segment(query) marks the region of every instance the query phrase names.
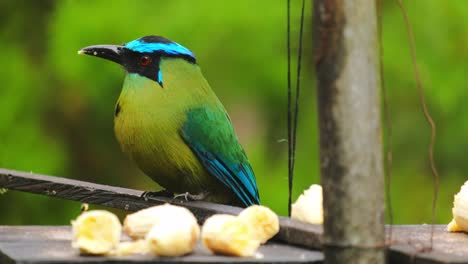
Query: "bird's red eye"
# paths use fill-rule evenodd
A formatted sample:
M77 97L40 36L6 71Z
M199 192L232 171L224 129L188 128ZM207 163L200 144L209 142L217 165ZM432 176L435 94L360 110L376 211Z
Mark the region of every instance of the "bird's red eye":
M151 58L149 56L145 55L143 56L141 56L140 59L139 64L142 66L148 66L151 62Z

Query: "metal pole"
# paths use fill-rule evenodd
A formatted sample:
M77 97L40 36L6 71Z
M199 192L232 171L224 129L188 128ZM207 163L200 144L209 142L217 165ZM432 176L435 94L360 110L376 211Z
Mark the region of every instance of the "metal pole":
M324 192L324 245L325 263L384 263L384 183L380 111L379 45L376 1L360 0L314 0L315 60L318 85L318 95L320 142L320 161L322 181Z

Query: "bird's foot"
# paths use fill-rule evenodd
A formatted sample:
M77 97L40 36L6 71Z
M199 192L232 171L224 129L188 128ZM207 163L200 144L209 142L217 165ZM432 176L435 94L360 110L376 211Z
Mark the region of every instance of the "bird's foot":
M200 201L205 199L209 194L209 192L205 191L202 192L197 194L192 194L188 192L183 193L175 195L174 198L175 199L185 199L185 201Z
M146 191L140 196L146 199L152 197L156 198L159 197L163 197L170 198L174 197L174 194L171 192L165 189L162 190L153 192L149 191Z

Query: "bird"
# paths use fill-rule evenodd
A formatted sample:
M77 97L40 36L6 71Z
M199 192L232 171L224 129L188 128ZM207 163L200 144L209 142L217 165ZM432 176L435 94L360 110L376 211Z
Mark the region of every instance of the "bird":
M128 155L144 173L170 193L174 193L192 200L201 200L244 207L261 203L254 172L236 134L227 111L213 91L204 76L194 54L187 48L164 37L151 35L139 38L121 45L93 45L81 49L77 53L93 56L111 61L121 65L126 73L120 95L115 105L114 120L114 133L122 151Z

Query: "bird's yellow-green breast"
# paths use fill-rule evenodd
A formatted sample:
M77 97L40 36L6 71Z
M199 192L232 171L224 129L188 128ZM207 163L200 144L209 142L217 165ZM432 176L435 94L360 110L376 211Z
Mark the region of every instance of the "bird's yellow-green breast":
M159 87L158 83L137 74L127 74L125 78L123 88L117 103L114 120L115 134L124 152L128 154L140 167L148 175L161 185L176 192L198 192L203 190L211 181L209 176L192 151L181 138L180 132L187 119L187 112L202 105L206 107L219 107L218 100L209 88L198 66L189 64L180 59L161 60L161 70L164 74L164 88ZM194 174L197 177L189 177Z

